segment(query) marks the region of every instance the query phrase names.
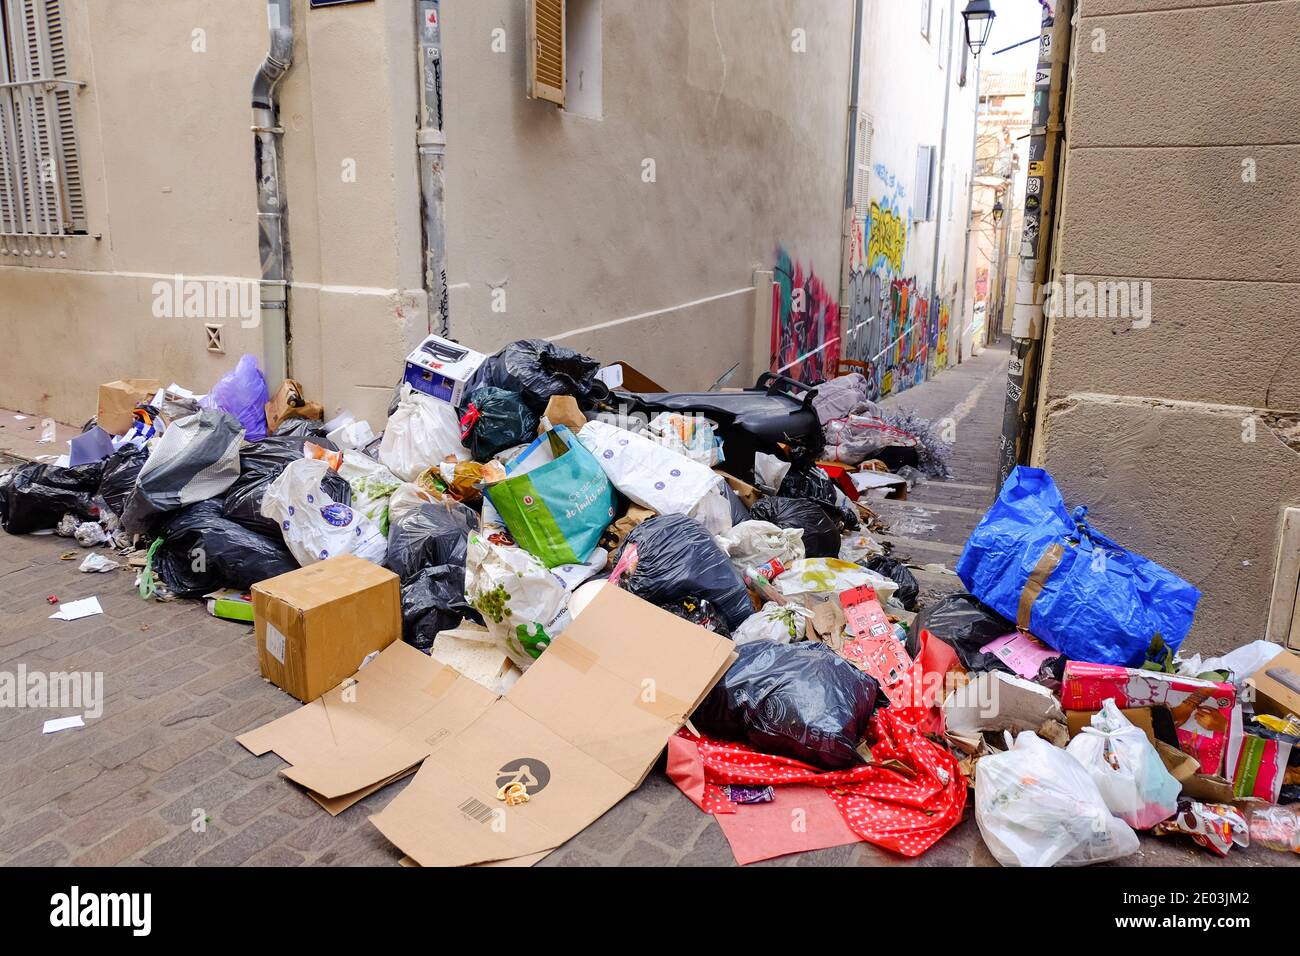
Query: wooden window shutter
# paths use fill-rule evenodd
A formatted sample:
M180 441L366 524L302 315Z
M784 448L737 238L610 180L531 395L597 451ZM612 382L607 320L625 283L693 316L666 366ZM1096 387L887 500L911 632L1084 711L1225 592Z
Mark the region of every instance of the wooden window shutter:
M562 108L565 104L566 36L565 28L566 12L566 0L527 0L528 96L554 103Z
M854 217L863 220L869 218L870 207L869 198L872 169L871 159L873 132L873 122L871 116L863 111L858 111L856 124L857 128L856 138L857 142L854 184Z

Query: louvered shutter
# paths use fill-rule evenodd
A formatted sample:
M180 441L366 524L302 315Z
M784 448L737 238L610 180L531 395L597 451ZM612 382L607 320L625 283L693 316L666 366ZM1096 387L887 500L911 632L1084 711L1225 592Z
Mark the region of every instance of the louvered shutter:
M854 179L854 215L856 219L865 220L869 215L869 196L872 166L871 162L872 140L874 131L872 118L865 112L859 111L856 122L856 165Z
M566 67L565 0L528 0L527 8L528 42L528 96L554 103L562 108L565 104L565 71Z

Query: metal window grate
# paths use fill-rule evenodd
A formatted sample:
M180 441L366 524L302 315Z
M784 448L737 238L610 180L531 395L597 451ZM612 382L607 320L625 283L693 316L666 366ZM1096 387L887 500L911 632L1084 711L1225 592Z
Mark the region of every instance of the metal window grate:
M83 177L78 147L74 96L81 83L69 78L62 0L0 0L0 237L50 237L87 232Z

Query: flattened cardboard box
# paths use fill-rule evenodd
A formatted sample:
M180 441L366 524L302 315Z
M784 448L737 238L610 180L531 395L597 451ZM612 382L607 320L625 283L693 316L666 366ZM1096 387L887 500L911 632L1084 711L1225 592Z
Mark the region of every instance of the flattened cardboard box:
M239 743L257 756L274 751L291 765L281 773L308 789L308 794L334 816L391 782L411 773L434 747L452 737L496 700L495 694L401 641L394 643L338 687L304 707L237 738Z
M462 726L428 755L414 781L371 821L412 860L424 866L462 866L523 857L557 847L589 825L639 785L666 744L736 657L733 643L615 588L605 588L505 696L476 714L460 713ZM499 789L511 782L525 783L530 800L510 808L495 798Z
M304 703L314 700L354 673L368 654L385 648L401 638L400 588L396 574L353 555L340 555L253 585L254 621L261 675Z

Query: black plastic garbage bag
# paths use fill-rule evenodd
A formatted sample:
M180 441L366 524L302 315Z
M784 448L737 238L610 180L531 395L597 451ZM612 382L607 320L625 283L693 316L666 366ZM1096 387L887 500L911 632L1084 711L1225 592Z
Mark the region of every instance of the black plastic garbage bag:
M651 603L662 606L690 597L708 600L718 608L729 628L735 628L754 612L744 580L711 535L696 521L684 515L663 515L647 519L630 531L615 563L627 555L629 548L636 547L636 564L619 580L619 585L631 593Z
M295 570L300 566L280 539L263 536L223 516L221 499L210 499L190 505L167 516L158 529L164 541L154 554L152 566L155 574L179 597L199 597L213 590L225 587L246 590L257 582Z
M722 636L730 638L732 633L724 617L714 604L708 600L690 596L677 601L664 604L662 608L672 614Z
M485 462L498 452L517 445L532 442L537 436L539 417L526 403L519 393L489 386L471 392L459 411L463 424L467 415L473 416L467 433L461 439L476 461Z
M459 567L463 578L467 552L468 531L479 529L478 515L459 501L427 503L407 512L391 524L385 565L396 574L404 585L413 580L423 569L447 565Z
M129 532L142 532L158 526L165 515L195 503L223 496L239 475L239 451L245 431L235 418L221 410L206 408L197 414L171 423L151 452L149 459L139 474L122 516L122 526Z
M120 517L125 509L126 502L134 487L138 476L149 456L148 450L132 444L128 444L121 447L104 461L104 468L98 493L112 513Z
M874 555L866 563L866 567L893 580L899 586L893 597L908 611L918 611L919 583L909 568L902 561L883 555Z
M712 736L746 742L761 752L794 758L826 770L843 769L865 762L856 749L865 734L874 709L879 689L876 681L820 643L810 642L788 645L764 639L737 646L738 658L691 717L697 729Z
M56 527L64 514L73 513L84 519L95 520L98 516L98 508L94 503L104 470L104 461L98 461L71 468L62 468L47 464L31 463L17 469L2 491L3 506L0 510L0 522L8 533L17 535Z
M803 530L803 541L806 558L839 557L842 540L838 525L821 505L812 500L770 496L760 499L750 510L750 515L753 520L767 521L782 528L798 528Z
M334 450L334 444L322 441L327 432L323 421L319 420L296 418L288 418L283 421L269 437L297 437L306 439Z
M448 564L422 568L401 587L401 607L403 622L403 641L427 653L439 632L456 627L466 618L481 624L483 618L466 602L464 590L465 568L463 561L459 564Z
M852 504L842 501L836 483L817 466L800 466L796 465L786 474L777 493L783 497L812 500L822 505L830 517L841 525L841 530L854 531L861 526Z
M980 649L992 641L1015 631L1017 626L970 594L960 593L948 596L924 608L916 617L910 630L919 637L921 630L927 630L936 637L954 648L962 665L969 671L1001 670L1012 674L1013 670L992 654L983 653Z
M730 507L733 526L751 518L750 511L735 491L728 483L723 482L723 493L727 498Z
M261 507L265 492L290 463L303 457L303 445L310 441L330 451L337 450L332 442L318 435L285 435L275 434L259 441L246 444L240 450L240 475L226 491L223 510L224 516L258 533L281 540L282 532L277 522L261 515ZM322 482L322 488L335 502L351 505L351 487L336 472L330 471Z
M542 414L550 397L557 395L572 395L580 401L596 391L595 376L600 367L599 362L574 350L553 344L543 339L527 339L513 342L485 360L479 367L469 385L469 392L490 386L521 394L534 413Z

